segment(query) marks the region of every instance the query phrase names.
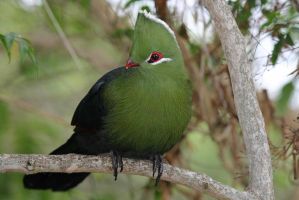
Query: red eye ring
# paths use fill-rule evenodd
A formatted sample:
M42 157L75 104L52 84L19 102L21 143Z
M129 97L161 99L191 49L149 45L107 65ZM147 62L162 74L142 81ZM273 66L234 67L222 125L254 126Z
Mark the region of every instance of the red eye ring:
M147 62L150 63L154 63L158 61L163 58L163 54L157 51L153 51L155 52L152 52Z

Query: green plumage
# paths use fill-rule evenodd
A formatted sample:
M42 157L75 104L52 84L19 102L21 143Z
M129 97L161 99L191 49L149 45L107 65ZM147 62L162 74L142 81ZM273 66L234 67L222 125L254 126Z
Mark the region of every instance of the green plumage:
M121 156L149 158L154 156L153 167L158 169L157 183L161 177L163 169L160 156L166 152L178 142L191 117L191 88L184 68L183 59L174 34L164 22L147 13L140 12L136 23L132 48L128 62L125 66L110 71L98 80L79 104L73 116L72 123L75 127L74 133L68 141L51 153L56 155L69 153L88 154L96 155L113 151L113 166L115 179L117 176L117 171L119 164L121 167ZM89 173L66 174L62 173L40 173L24 176L24 184L26 188L41 189L51 189L55 191L63 191L74 187L85 179Z
M129 69L116 79L115 79L104 89L104 100L108 107L109 113L105 118L104 123L104 127L109 133L108 138L112 141L112 145L121 151L130 151L143 154L146 153L161 154L169 150L180 138L191 116L191 89L186 75L180 50L174 37L163 25L155 22L148 18L143 14L139 14L135 28L133 46L131 52L131 59L141 64L135 68ZM163 53L164 57L171 58L172 61L154 65L144 62L152 51L158 51Z
M139 68L128 72L122 75L119 79L115 79L104 91L104 98L107 103L108 109L112 111L105 117L104 123L104 127L109 133L108 138L112 141L112 145L121 151L127 151L139 153L163 153L171 148L180 138L190 118L190 100L190 89L187 81L183 75L167 69L172 66L160 66L156 68Z

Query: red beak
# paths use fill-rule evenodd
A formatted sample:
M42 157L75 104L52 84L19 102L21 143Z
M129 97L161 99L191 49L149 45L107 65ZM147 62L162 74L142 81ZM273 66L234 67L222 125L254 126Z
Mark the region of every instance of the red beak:
M125 66L126 70L127 69L134 67L141 66L137 63L135 63L130 59L129 58Z

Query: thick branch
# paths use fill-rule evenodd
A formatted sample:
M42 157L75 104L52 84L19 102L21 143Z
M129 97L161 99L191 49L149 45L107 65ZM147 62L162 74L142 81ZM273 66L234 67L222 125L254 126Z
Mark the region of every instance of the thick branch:
M266 200L274 199L271 158L263 117L257 100L255 88L252 77L251 66L248 59L245 47L245 40L241 33L231 12L230 7L226 4L225 0L202 0L203 5L207 8L214 22L215 27L222 44L228 64L234 96L235 103L240 125L242 129L246 151L249 163L249 175L250 179L249 190L256 194L261 199Z
M19 172L27 174L41 172L63 172L67 173L82 172L91 172L112 173L111 159L110 155L91 156L71 154L63 155L37 155L15 154L0 154L0 173L11 172ZM207 193L219 199L230 199L241 200L254 199L253 196L246 192L242 192L228 186L226 186L214 180L210 177L206 175L182 169L166 164L164 164L164 171L161 179L167 181L174 183L181 184L196 190ZM131 174L152 177L152 163L146 160L138 160L123 158L124 168L122 173L127 174Z

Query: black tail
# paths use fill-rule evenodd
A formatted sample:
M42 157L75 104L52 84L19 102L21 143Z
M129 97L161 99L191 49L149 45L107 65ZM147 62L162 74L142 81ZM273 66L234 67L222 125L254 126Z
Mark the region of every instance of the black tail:
M35 174L25 175L23 179L24 188L25 187L31 189L51 189L54 191L64 191L72 188L76 186L84 180L89 174L90 173L73 173L69 174L65 173L37 173ZM81 152L76 143L75 138L75 133L67 142L55 150L50 154L55 155L59 155L63 154L74 153L82 154L85 152Z

